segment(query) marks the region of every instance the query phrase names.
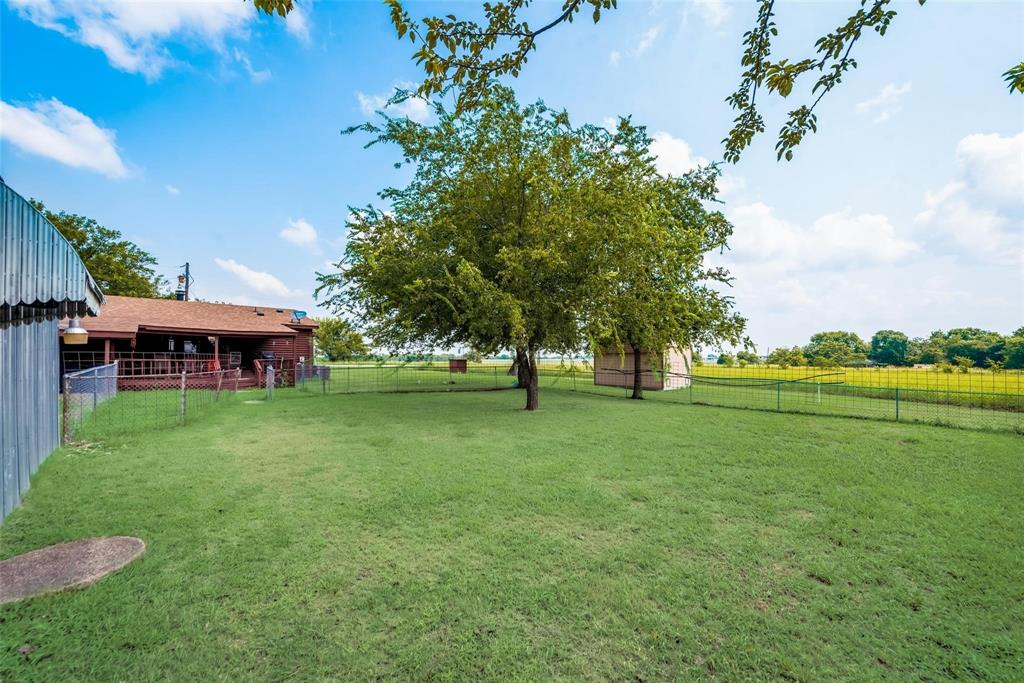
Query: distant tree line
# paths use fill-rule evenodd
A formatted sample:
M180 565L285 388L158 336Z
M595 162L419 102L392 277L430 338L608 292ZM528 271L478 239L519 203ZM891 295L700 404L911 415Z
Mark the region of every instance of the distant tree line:
M870 342L866 342L855 333L847 331L828 331L814 334L807 345L773 349L766 359L768 364L780 366L852 367L869 365L910 366L917 364L935 365L948 371L958 369L965 372L974 367L996 370L1007 369L1024 369L1024 326L1007 335L972 327L936 331L926 338L911 338L903 332L892 330L880 330L873 335ZM764 362L762 358L746 350L733 355L725 353L719 356L718 363L722 365L749 365Z

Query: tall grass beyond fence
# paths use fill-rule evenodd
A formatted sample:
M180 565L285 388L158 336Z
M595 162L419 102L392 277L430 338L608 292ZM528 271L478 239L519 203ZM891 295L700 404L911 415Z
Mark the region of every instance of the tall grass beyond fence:
M109 436L185 424L215 405L237 393L240 371L233 370L153 375L121 375L115 363L65 375L62 398L62 436L64 443L102 439Z
M972 385L946 380L895 383L907 375L860 370L855 371L808 368L695 368L692 373L672 375L681 388L660 391L644 390L647 400L796 413L815 414L1024 432L1024 394L1019 383L1011 380L999 386L1003 391L983 391L957 388ZM296 372L299 391L324 394L373 392L461 391L508 389L516 387L516 378L507 365L470 365L465 372L453 372L445 365L299 366ZM593 369L587 364L541 365L538 373L541 388L627 398L631 393L632 371L622 370L624 387L595 385ZM649 373L664 381L666 373Z

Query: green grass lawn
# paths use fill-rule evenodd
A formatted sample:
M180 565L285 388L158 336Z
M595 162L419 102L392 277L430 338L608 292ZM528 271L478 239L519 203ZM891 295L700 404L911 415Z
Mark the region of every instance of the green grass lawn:
M540 412L523 413L521 392L307 395L284 391L274 403L232 401L182 427L117 438L85 448L59 450L43 465L21 507L0 528L0 558L73 538L113 534L140 535L148 545L143 558L90 588L0 607L0 680L478 679L745 679L1024 678L1024 562L1020 551L1024 518L1024 443L1020 436L881 422L621 400L542 390Z

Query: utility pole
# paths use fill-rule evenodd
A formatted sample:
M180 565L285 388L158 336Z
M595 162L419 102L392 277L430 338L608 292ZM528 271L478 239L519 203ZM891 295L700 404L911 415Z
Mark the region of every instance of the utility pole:
M182 267L184 268L184 274L177 277L179 282L177 292L179 300L189 301L189 291L191 282L190 269L190 265L187 261Z

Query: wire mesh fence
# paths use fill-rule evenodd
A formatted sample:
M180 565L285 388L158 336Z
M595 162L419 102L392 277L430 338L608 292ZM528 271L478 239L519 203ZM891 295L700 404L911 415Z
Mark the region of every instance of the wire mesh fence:
M696 368L690 373L645 372L644 385L654 383L672 389L643 391L647 400L795 413L816 414L1024 432L1024 384L1019 381L1020 373L1003 373L1004 377L953 378L917 377L905 371L835 370L812 368ZM516 388L516 374L507 363L470 365L463 371L453 371L446 365L393 364L389 365L301 365L296 368L297 387L302 392L326 394L370 392L464 391ZM541 388L628 398L632 392L633 371L621 370L622 377L611 386L598 383L592 366L585 362L541 362L538 373Z
M296 368L296 386L302 392L327 394L342 393L442 391L473 391L507 389L515 387L515 375L509 375L507 366L472 367L456 371L451 369L447 364L437 365L388 364L384 365L353 365L337 366L300 364Z
M222 401L236 394L241 373L238 369L189 373L146 375L122 375L116 363L65 375L63 384L62 435L64 443L102 439L110 436L186 424Z

